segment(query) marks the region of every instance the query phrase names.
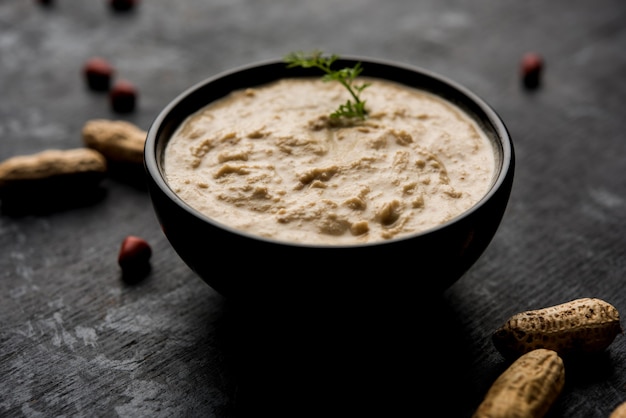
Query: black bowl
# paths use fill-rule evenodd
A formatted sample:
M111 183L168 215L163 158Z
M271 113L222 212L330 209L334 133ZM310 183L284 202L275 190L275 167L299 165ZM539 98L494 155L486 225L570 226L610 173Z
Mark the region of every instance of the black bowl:
M267 295L283 299L305 297L356 297L370 294L395 296L431 294L445 290L462 277L483 253L498 229L509 199L514 175L514 151L510 136L502 120L486 102L464 87L446 78L420 68L367 58L347 57L336 62L337 67L363 64L363 75L390 80L437 94L461 107L479 124L493 142L496 153L496 173L490 190L475 206L453 220L424 232L382 242L350 245L306 245L263 238L219 224L186 204L167 184L162 163L165 146L173 133L185 118L210 102L220 98L234 90L263 84L285 77L320 76L318 69L287 68L283 60L271 60L242 67L216 75L189 88L168 104L156 118L148 130L144 158L152 204L165 235L179 256L196 274L216 291L229 298L253 298Z

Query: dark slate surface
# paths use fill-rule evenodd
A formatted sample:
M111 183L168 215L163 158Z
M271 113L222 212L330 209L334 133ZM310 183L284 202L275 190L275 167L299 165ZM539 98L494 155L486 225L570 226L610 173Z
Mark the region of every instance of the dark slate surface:
M353 416L364 411L406 412L405 416L423 416L426 408L442 416L469 417L494 379L507 365L490 341L491 332L512 314L584 297L601 297L626 313L626 112L626 3L622 0L576 1L386 1L148 0L131 13L111 13L105 1L56 1L48 7L26 0L0 1L0 159L55 148L81 147L80 128L90 118L124 118L145 129L168 101L195 82L236 66L280 56L292 50L322 49L329 52L389 59L437 71L473 89L500 113L515 140L518 167L510 203L499 231L484 255L467 274L440 297L414 296L414 305L403 311L386 309L375 300L364 310L329 319L323 304L298 320L266 303L249 312L233 306L196 277L178 258L160 230L145 189L122 179L105 178L102 198L89 206L63 208L49 213L0 215L0 415L12 417L177 416L227 417L286 412L291 416ZM549 417L606 417L617 404L626 400L626 340L620 334L602 356L566 364L566 386ZM104 95L87 91L81 75L82 62L96 54L111 60L119 74L140 88L139 108L130 115L113 115ZM133 286L122 282L116 256L123 237L130 234L144 237L153 247L152 274ZM523 53L532 49L547 59L542 87L532 93L521 88L517 64ZM269 262L284 263L277 254Z

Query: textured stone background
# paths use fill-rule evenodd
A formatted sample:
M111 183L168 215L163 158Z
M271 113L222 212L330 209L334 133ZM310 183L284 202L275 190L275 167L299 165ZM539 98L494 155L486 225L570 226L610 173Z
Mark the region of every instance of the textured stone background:
M423 416L425 409L441 411L438 416L470 417L495 377L508 365L489 341L492 331L511 314L589 296L604 298L626 313L626 118L626 3L622 0L487 1L331 0L302 1L272 0L145 0L131 13L111 13L105 1L56 0L50 8L28 0L0 0L0 159L47 149L81 146L80 128L90 118L124 118L146 129L161 109L181 91L205 78L240 65L281 56L290 51L318 49L339 54L370 56L420 66L454 79L480 95L498 111L513 136L518 161L510 203L498 233L483 256L467 274L440 297L415 296L415 305L406 312L391 311L377 303L340 318L324 315L324 306L300 319L266 306L251 312L232 306L196 277L177 257L159 228L144 187L122 179L106 178L103 198L92 205L42 213L0 216L0 415L10 417L178 416L227 417L285 412L292 416L356 416L356 412L405 410L407 416ZM566 365L566 386L549 417L606 417L626 396L626 340L620 335L602 356ZM84 60L98 54L113 62L120 77L134 82L141 91L136 112L122 116L111 113L105 96L87 90L80 74ZM121 279L116 257L122 239L129 234L142 236L153 245L152 274L139 284L127 286ZM547 59L542 87L532 93L521 88L518 71L520 55L533 49Z

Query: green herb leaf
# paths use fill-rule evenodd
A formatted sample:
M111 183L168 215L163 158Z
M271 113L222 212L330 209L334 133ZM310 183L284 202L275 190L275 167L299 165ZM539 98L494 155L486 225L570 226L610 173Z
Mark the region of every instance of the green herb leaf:
M349 100L344 104L340 105L335 112L330 114L330 118L341 118L339 117L365 119L366 114L365 105L365 101L360 98L360 93L371 84L367 83L355 84L355 80L361 73L363 69L360 62L353 67L348 67L337 70L333 70L331 66L339 57L336 55L324 56L322 52L317 49L312 52L306 53L299 51L287 54L284 58L288 68L300 67L305 68L317 68L321 70L325 73L322 78L323 81L337 81L347 89L354 101Z

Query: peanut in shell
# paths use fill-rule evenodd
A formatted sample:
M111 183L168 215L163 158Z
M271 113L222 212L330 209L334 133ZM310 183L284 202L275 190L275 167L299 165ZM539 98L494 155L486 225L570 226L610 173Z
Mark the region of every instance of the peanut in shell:
M529 352L516 359L493 383L475 412L471 418L540 418L545 416L562 391L565 381L565 373L563 360L554 350L538 349Z
M0 163L0 192L5 197L9 195L25 195L43 192L51 192L72 189L76 192L83 187L90 187L96 184L105 176L107 169L106 160L103 155L94 150L86 148L66 149L68 150L51 149L28 155L20 155L9 158Z
M81 132L83 141L86 146L102 153L109 161L119 163L125 163L139 165L143 164L143 153L147 132L132 123L122 120L93 119L88 121L84 124Z
M581 298L565 303L536 310L531 310L513 315L499 328L492 334L492 341L499 352L506 357L513 358L536 349L542 348L556 351L561 356L576 354L599 352L607 348L622 331L619 313L615 307L603 300L596 298Z
M613 410L609 416L609 418L626 418L626 401L625 401L620 404Z

